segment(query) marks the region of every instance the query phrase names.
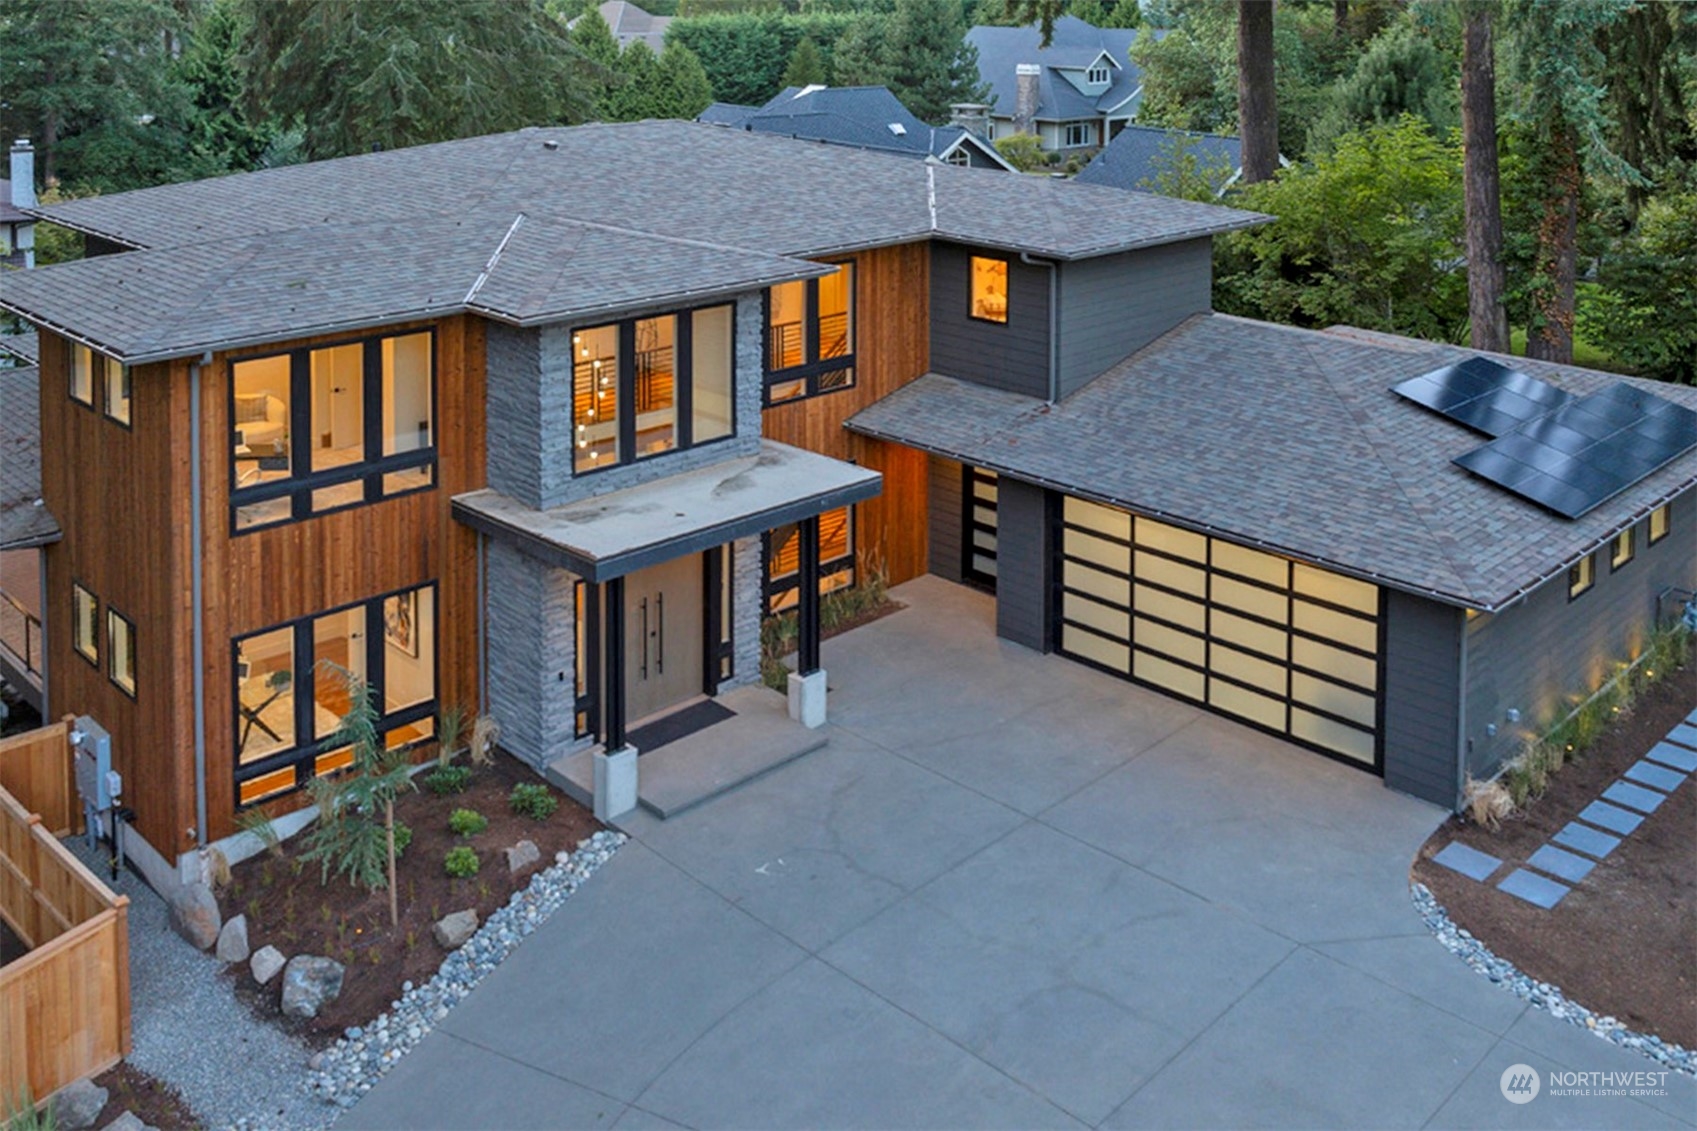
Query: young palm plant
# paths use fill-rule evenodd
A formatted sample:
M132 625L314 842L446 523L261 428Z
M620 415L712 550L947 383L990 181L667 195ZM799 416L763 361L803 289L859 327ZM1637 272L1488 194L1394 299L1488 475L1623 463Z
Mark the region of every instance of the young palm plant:
M352 747L352 764L342 775L313 778L310 788L320 816L307 838L303 859L321 862L323 882L328 883L331 871L372 892L387 889L392 927L398 923L395 875L396 859L394 803L401 790L413 788L409 774L410 760L405 749L388 750L378 727L380 715L365 679L331 662L319 663L320 676L339 680L347 694L349 705L335 739Z

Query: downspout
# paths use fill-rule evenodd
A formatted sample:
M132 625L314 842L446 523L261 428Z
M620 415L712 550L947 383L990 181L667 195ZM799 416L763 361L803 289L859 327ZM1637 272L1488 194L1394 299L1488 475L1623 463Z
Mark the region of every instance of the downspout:
M1457 737L1459 757L1457 761L1455 794L1458 805L1466 805L1466 780L1470 772L1467 729L1468 699L1468 657L1469 619L1465 611L1460 611L1460 632L1458 664L1458 702Z
M206 773L203 587L202 504L203 500L201 379L203 368L212 364L212 352L207 350L200 359L190 364L191 422L191 528L192 552L191 564L192 646L194 718L194 756L197 847L204 848L208 842Z
M480 531L477 535L476 578L476 616L478 653L479 695L478 714L488 712L488 680L486 568L487 536Z
M1020 261L1026 265L1046 267L1049 275L1048 321L1049 339L1048 384L1047 405L1052 406L1058 401L1059 385L1059 350L1058 327L1059 303L1057 264L1052 260L1041 260L1032 258L1029 252L1021 251Z

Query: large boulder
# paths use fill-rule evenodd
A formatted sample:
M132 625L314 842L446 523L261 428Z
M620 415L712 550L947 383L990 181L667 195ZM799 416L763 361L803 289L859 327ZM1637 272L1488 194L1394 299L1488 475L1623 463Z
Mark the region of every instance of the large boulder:
M97 1086L89 1079L81 1079L63 1088L53 1099L52 1108L54 1125L67 1131L78 1131L92 1126L107 1103L109 1096L108 1090Z
M245 914L239 914L224 923L218 935L214 953L218 960L228 963L236 963L246 961L250 954L250 948Z
M456 949L464 944L478 928L478 917L475 909L465 909L451 913L435 923L431 931L436 942L445 949Z
M306 955L299 955L289 960L284 968L281 1007L286 1016L304 1019L315 1017L323 1006L338 997L341 991L345 969L341 964L325 957Z
M253 953L250 963L250 970L256 982L261 985L266 984L285 968L286 962L284 955L273 946L268 945Z
M515 874L538 865L540 859L540 851L535 843L527 839L523 839L505 850L509 873Z
M202 882L178 885L170 898L170 921L178 933L198 949L205 950L213 946L218 940L222 922L216 899L210 887Z

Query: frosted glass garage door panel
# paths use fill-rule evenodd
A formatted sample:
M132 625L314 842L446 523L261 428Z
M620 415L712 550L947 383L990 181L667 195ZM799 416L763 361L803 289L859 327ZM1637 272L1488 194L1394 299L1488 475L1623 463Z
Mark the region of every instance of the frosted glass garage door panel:
M1210 624L1214 637L1250 651L1284 660L1288 659L1289 637L1287 629L1267 625L1215 608Z
M1351 689L1299 672L1293 672L1291 676L1291 696L1293 700L1354 721L1366 727L1373 727L1376 722L1376 704L1372 695Z
M1128 573L1130 568L1130 550L1126 547L1082 532L1069 530L1065 533L1064 548L1067 555L1101 566L1118 573Z
M1152 582L1199 597L1206 596L1207 576L1201 567L1184 564L1140 549L1135 556L1135 573L1139 580Z
M1063 580L1066 587L1084 592L1112 604L1124 607L1129 605L1131 587L1129 581L1122 575L1112 574L1075 562L1065 563Z
M973 518L975 522L989 526L993 528L998 524L997 513L994 505L975 504L973 510Z
M1206 665L1206 641L1202 637L1138 617L1135 623L1134 634L1134 643L1138 646L1201 666Z
M1378 642L1378 624L1374 621L1361 619L1353 615L1298 600L1294 603L1294 626L1298 629L1329 640L1340 642L1365 651L1376 651Z
M996 503L998 496L998 481L994 473L980 471L978 475L989 475L988 481L975 477L973 481L973 495L976 499L988 501L992 506Z
M1283 591L1276 592L1216 574L1212 579L1211 600L1216 605L1239 611L1280 624L1288 623L1289 596Z
M1215 679L1210 683L1208 703L1222 710L1274 730L1284 730L1286 709L1283 702Z
M1299 593L1356 610L1371 616L1376 615L1379 607L1379 591L1377 586L1333 573L1302 563L1295 563L1293 574L1294 589Z
M1112 607L1073 593L1067 593L1063 595L1062 614L1065 620L1080 624L1120 640L1128 639L1130 631L1130 615L1122 608Z
M1207 540L1205 536L1147 518L1139 518L1136 523L1136 540L1139 545L1153 548L1200 563L1207 562Z
M985 576L993 578L997 577L997 559L993 557L987 557L982 554L975 553L972 558L972 567L974 571Z
M1203 674L1166 659L1139 651L1134 657L1132 674L1137 679L1194 700L1203 701L1206 681Z
M1106 640L1087 631L1071 625L1062 625L1062 649L1073 656L1093 661L1117 672L1126 673L1128 669L1130 650L1127 644Z
M1212 563L1214 568L1267 583L1283 589L1289 586L1290 562L1283 558L1216 539L1212 543Z
M1292 660L1296 665L1318 671L1366 690L1375 690L1377 685L1376 661L1325 644L1299 637L1292 637Z
M1211 649L1210 666L1212 671L1255 686L1283 698L1287 689L1287 670L1283 665L1259 658L1216 643Z
M1199 632L1205 631L1207 619L1205 606L1200 603L1144 585L1136 585L1134 593L1134 607L1138 613L1156 617Z
M1370 734L1305 711L1298 707L1292 707L1290 733L1297 738L1343 755L1353 760L1370 765L1374 762L1374 737Z
M1063 515L1066 522L1127 541L1131 541L1131 517L1128 513L1069 496L1064 499Z

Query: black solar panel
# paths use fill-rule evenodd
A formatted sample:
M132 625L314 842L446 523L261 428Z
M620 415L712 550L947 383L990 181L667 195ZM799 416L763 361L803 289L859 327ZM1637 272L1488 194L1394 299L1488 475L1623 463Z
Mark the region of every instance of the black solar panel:
M1502 436L1571 402L1574 396L1550 384L1486 358L1475 357L1393 385L1394 392L1491 438Z
M1453 460L1465 469L1568 518L1576 519L1697 445L1697 413L1637 388L1621 383L1563 406Z

